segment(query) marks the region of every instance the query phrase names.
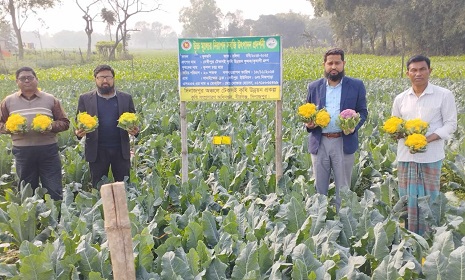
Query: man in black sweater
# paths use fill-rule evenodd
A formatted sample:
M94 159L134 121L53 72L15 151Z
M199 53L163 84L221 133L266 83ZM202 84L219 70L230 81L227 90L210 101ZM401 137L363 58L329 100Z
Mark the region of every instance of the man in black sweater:
M94 74L96 85L96 89L81 95L79 99L77 113L86 112L90 115L98 117L99 124L97 129L91 132L87 133L82 129L78 129L74 132L78 138L86 137L85 155L86 161L88 161L91 174L93 187L98 187L101 180L104 176L108 176L110 166L115 181L125 181L125 176L129 181L130 171L130 152L129 135L137 135L139 131L138 126L132 129L127 131L117 127L119 118L124 112L135 113L135 109L132 96L126 93L115 90L114 83L115 71L108 65L99 65L94 69Z

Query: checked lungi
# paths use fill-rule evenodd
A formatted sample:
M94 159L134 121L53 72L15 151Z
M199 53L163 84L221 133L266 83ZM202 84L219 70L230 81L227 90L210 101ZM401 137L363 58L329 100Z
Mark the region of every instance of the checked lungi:
M406 195L408 196L407 207L407 219L406 228L411 231L422 235L427 230L427 226L421 216L424 213L420 213L417 198L430 195L430 205L439 194L440 188L440 179L442 160L431 163L401 162L398 163L398 172L399 198Z

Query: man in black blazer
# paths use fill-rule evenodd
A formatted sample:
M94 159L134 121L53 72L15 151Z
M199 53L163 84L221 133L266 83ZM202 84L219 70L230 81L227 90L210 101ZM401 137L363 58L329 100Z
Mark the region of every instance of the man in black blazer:
M119 117L126 112L135 113L135 109L132 96L126 93L115 90L114 83L115 71L108 65L99 65L94 69L94 74L96 85L96 89L81 95L79 98L77 113L86 112L90 115L98 117L99 125L97 129L88 133L81 129L77 129L75 133L78 138L86 137L85 146L85 158L89 163L89 167L91 174L93 187L97 187L103 176L108 176L110 165L115 181L123 181L130 176L130 150L129 135L137 135L139 128L137 127L131 130L127 131L117 127Z
M323 129L311 122L305 124L307 130L310 134L308 147L309 151L312 155L313 171L315 179L315 186L318 193L327 195L330 182L330 176L333 172L336 190L336 207L339 208L340 204L339 189L343 187L350 187L352 170L355 158L354 154L358 148L358 130L366 120L368 114L366 100L366 92L364 84L361 80L350 78L345 76L344 71L345 62L344 57L344 51L338 48L334 48L327 51L324 56L324 64L325 78L317 80L309 84L306 102L313 103L320 109L325 107L329 114L330 112L331 120L328 126ZM351 109L356 111L360 116L360 121L353 131L344 131L338 126L337 121L339 113L346 109Z

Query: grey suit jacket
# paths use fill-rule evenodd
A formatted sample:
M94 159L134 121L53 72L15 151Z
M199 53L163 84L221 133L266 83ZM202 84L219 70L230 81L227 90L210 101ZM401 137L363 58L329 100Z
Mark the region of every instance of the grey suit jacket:
M98 91L94 90L83 94L79 97L77 113L83 112L87 112L90 116L98 116L97 101L97 92ZM95 162L97 158L98 142L98 128L94 131L86 134L85 157L87 162ZM119 116L125 112L135 113L135 109L133 101L132 96L124 92L116 91L116 97L118 100ZM120 129L121 145L121 149L122 155L124 159L130 159L130 152L129 135L126 130Z

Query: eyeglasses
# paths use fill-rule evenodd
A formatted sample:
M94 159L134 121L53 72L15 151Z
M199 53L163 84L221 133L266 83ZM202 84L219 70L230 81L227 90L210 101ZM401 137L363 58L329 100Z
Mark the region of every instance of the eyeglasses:
M108 81L112 81L114 77L112 76L98 76L95 78L99 81L104 81L106 79Z
M32 81L36 78L33 76L20 76L22 77L18 77L18 81L19 80L22 82L28 81Z

